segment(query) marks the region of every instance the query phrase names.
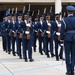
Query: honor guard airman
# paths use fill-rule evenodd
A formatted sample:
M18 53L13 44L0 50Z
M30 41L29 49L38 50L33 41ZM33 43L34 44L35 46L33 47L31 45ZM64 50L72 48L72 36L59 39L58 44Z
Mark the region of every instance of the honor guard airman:
M37 44L36 44L38 37L38 26L39 16L37 16L39 15L35 16L34 27L34 52L36 52L36 50ZM39 50L39 52L40 52L40 51Z
M33 22L34 18L34 12L33 10L31 17L30 15L31 27L31 33L32 31L31 36L32 42L32 46L34 49L34 20Z
M74 71L75 57L75 18L73 14L74 14L75 8L75 7L70 5L71 6L68 6L66 7L68 16L62 20L61 27L61 35L60 33L61 38L61 42L64 42L65 54L66 68L66 72L67 70L66 75L74 75Z
M22 19L22 14L20 13L18 13L18 22L16 22L16 30L17 36L16 34L17 46L17 52L19 56L20 59L22 59L22 53L21 55L22 51L22 47L21 49L22 41L22 24L21 24L23 20Z
M65 48L66 67L67 71L66 75L74 75L74 71L75 57L75 50L74 52L75 46L75 16L74 18L73 14L75 10L75 7L71 6L67 6L66 8L67 8L68 17L63 19L61 22L60 17L60 13L56 13L55 16L55 21L53 21L51 20L52 16L52 7L50 7L50 12L46 14L46 9L45 7L44 12L41 16L40 14L40 10L38 10L38 14L36 14L36 11L34 16L34 10L31 16L30 5L29 3L29 7L27 12L25 9L26 9L24 5L23 11L22 13L18 12L17 14L17 8L16 6L16 10L14 14L14 7L12 10L12 14L10 14L10 8L7 12L3 19L3 22L0 23L0 30L2 35L2 39L3 49L4 51L8 52L9 55L11 51L11 46L12 48L12 52L13 56L16 56L15 45L15 41L17 46L17 53L20 59L22 59L22 55L23 53L23 58L25 62L28 62L28 58L29 60L31 62L35 61L34 60L32 56L32 46L34 50L34 52L36 52L37 42L38 39L39 48L38 49L40 54L43 55L43 50L49 59L51 54L51 57L54 57L56 54L56 60L59 61L59 56L61 60L62 58L63 60L63 49ZM54 56L53 47L53 40L54 38L55 46L55 54ZM60 52L58 55L58 44L60 47ZM32 18L34 17L34 23L32 19ZM27 51L28 53L28 57L27 56ZM64 46L63 44L64 41ZM23 52L22 50L23 47Z
M38 29L39 27L38 31L39 29L38 34L39 46L39 50L41 55L43 55L44 45L44 24L43 26L44 19L44 15L40 15L40 21L38 23ZM43 45L42 46L42 44L43 44Z
M3 22L0 23L0 27L2 38L2 42L3 50L7 52L7 48L6 35L6 26L5 22L7 21L7 16L6 14L3 18Z
M49 50L48 46L50 42L50 47L49 45L51 54L52 58L53 56L53 43L52 36L53 32L52 27L51 14L52 13L48 13L46 16L46 21L43 23L45 27L44 26L45 30L45 38L46 50L46 54L48 58L50 57Z
M16 14L13 13L11 16L12 16L12 20L11 31L11 41L12 45L11 43L12 47L12 52L13 56L16 56L15 52L16 53L15 49L16 37Z
M54 30L54 35L53 35L55 46L55 50L56 60L59 61L59 56L61 60L62 58L63 60L63 46L61 44L60 39L60 35L61 23L60 16L61 14L60 13L56 13L55 16L55 21L53 22ZM59 45L61 47L60 50L60 54L58 56L58 51Z
M6 15L8 16L8 19L6 23L5 23L7 26L7 49L9 55L11 51L11 32L10 34L11 30L10 32L12 21L11 14Z
M32 38L31 43L31 44L33 48L34 40L34 32L33 34L34 28L34 24L32 20L32 16L33 15L29 16L29 20L28 20L31 25L31 40Z
M22 34L23 36L22 37L23 49L23 57L26 63L27 61L28 63L28 58L29 58L30 63L31 62L34 61L32 57L32 48L31 39L32 41L31 36L31 24L29 19L29 15L27 15L26 22L24 17L24 22L22 22L22 27L23 31ZM28 57L27 56L27 48L28 50Z

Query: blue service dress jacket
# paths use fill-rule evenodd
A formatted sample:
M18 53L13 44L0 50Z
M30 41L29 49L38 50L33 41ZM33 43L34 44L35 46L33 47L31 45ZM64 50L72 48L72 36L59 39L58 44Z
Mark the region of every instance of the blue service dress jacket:
M48 32L48 25L47 21L44 21L43 23L44 27L45 37L49 36L48 35L47 30ZM52 38L53 35L53 24L51 20L49 24L50 28L50 34Z
M72 15L69 16L63 20L62 19L62 23L60 24L62 24L61 29L61 40L67 41L71 41L75 42L75 17Z
M57 35L58 31L58 27L60 27L61 30L61 20L59 25L56 21L53 21L52 25L53 23L53 38L56 40L58 40L58 33ZM59 35L60 37L60 33L59 31Z

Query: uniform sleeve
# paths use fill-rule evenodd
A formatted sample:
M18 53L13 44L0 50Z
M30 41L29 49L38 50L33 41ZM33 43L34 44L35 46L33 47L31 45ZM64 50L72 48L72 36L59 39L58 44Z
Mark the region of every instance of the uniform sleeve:
M65 28L65 26L62 20L61 25L60 37L61 40L64 40Z
M21 22L21 29L20 31L22 34L23 30L23 22Z
M35 30L38 31L38 24L39 23L35 24Z
M17 31L18 27L17 29L17 23L15 23L15 28L17 33L18 29Z
M1 30L1 22L0 24L0 32Z
M5 29L7 33L7 25L8 26L7 22L5 22L5 27L6 29Z
M47 23L43 22L43 26L45 31L46 31L46 24Z
M52 21L51 23L51 29L52 35L54 32L54 25Z
M9 31L11 31L12 27L10 26L12 26L12 22L11 22L9 27Z
M40 26L38 21L37 25L38 23L38 29L40 29Z

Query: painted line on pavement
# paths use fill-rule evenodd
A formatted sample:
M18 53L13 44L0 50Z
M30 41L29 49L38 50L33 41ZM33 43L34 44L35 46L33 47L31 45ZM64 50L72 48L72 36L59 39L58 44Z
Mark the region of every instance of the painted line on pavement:
M33 68L22 70L14 71L13 74L15 74L25 72L38 70L46 68L50 68L58 66L61 66L63 64L57 64L53 65L47 66L36 67L38 68ZM8 73L4 73L0 74L1 75L10 75L12 73L6 72Z

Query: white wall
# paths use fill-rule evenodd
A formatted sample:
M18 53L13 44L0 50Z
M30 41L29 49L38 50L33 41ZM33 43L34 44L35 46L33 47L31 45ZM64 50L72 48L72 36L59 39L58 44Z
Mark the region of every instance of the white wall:
M10 2L14 2L15 3L16 2L21 3L19 2L24 3L22 2L29 3L27 2L33 3L38 2L39 3L43 2L41 3L48 3L55 2L55 0L0 0L1 4L3 1L3 3L8 2L6 3ZM75 0L62 0L62 2L75 2ZM60 1L61 0L59 0L59 1Z

